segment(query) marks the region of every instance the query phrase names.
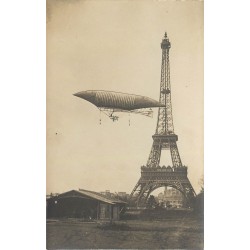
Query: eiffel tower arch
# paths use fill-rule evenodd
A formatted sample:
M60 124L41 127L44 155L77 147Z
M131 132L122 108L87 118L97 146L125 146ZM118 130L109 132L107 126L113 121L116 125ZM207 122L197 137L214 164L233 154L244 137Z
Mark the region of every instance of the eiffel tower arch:
M137 206L144 205L146 202L150 194L157 188L169 186L179 190L188 203L190 203L192 199L196 194L187 176L187 167L183 165L180 156L177 145L178 137L174 132L171 97L170 73L169 52L171 45L166 32L161 43L162 55L161 73L160 94L159 102L166 106L158 108L158 116L155 134L152 136L153 140L153 144L146 165L141 167L141 176L130 195L130 199L136 201ZM172 166L159 166L162 150L166 150L170 151Z

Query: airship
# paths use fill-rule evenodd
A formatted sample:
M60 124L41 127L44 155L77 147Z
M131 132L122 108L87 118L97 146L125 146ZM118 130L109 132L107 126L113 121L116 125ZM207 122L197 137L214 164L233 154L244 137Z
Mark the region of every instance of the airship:
M74 95L87 101L91 103L96 106L99 110L103 112L107 115L114 121L118 120L119 117L113 113L120 112L136 113L152 117L153 112L151 108L161 107L165 107L165 105L155 100L148 97L144 96L137 95L111 91L97 90L85 90L87 91L82 91L74 94Z

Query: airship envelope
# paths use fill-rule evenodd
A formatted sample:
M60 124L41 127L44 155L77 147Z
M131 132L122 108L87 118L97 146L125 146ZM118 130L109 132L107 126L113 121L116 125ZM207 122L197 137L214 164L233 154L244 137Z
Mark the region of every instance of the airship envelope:
M148 97L137 95L117 92L98 90L89 90L85 91L79 92L73 95L76 96L86 100L93 104L99 108L121 109L122 110L131 110L147 108L160 107L165 107L165 105L159 102Z

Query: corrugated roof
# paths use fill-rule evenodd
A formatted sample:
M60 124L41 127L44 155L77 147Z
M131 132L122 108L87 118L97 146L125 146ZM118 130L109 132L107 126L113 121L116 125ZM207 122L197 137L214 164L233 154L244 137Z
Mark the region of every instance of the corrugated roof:
M102 197L102 196L95 193L91 191L80 189L76 192L80 192L78 193L83 194L91 198L107 203L111 204L115 204L116 203L111 200L105 197Z
M100 199L101 201L101 199L105 202L114 204L117 203L124 203L124 204L127 202L121 201L122 200L106 197L106 196L101 194L97 192L81 189L79 189L79 192L84 194L88 196L96 199Z
M77 190L73 190L63 193L57 195L59 196L54 196L47 199L47 200L56 198L58 199L62 198L77 197L82 198L86 197L100 201L106 203L114 205L115 204L126 204L126 202L116 199L107 197L99 193L92 191L81 189Z
M104 198L100 196L94 194L89 191L84 191L72 190L67 192L59 194L58 196L55 196L48 199L56 199L76 197L83 198L89 198L104 202L104 203L113 204L117 204L109 199L105 198Z

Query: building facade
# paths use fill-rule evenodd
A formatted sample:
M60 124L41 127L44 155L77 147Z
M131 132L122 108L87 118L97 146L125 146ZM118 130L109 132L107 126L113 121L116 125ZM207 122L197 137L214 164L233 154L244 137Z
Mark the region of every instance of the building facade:
M169 187L165 187L164 193L160 193L158 196L158 201L163 207L170 208L180 208L184 206L184 202L183 195L181 192L176 189Z

